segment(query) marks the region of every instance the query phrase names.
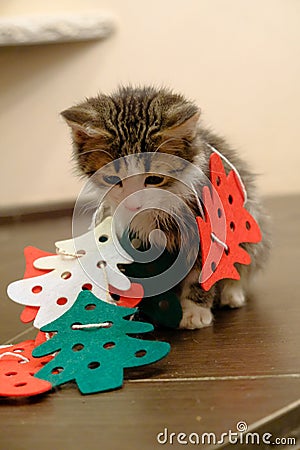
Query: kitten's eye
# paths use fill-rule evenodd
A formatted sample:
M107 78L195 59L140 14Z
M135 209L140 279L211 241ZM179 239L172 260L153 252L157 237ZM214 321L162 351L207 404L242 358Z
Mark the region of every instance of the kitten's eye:
M161 185L163 183L164 179L164 177L160 176L151 175L151 176L146 177L145 181L145 185Z
M117 185L117 184L121 185L122 183L121 179L117 176L113 176L114 175L110 176L103 176L103 180L107 183L113 185Z

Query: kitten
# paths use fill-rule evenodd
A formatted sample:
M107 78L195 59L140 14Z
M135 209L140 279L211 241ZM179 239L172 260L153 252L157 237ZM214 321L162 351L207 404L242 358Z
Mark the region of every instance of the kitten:
M257 196L253 176L245 164L235 153L223 139L199 124L200 110L194 103L166 89L122 87L112 95L100 94L62 112L63 116L72 130L75 157L80 171L88 177L93 176L101 168L98 184L104 189L110 188L105 198L105 204L113 215L121 201L120 213L126 225L134 215L130 225L130 230L141 242L146 244L150 232L155 229L163 230L167 240L166 245L169 252L178 251L180 245L188 247L187 258L195 261L192 268L179 285L179 294L183 312L180 328L193 329L211 325L213 318L211 309L215 302L234 308L243 306L245 302L247 285L250 279L264 264L268 250L266 217ZM207 292L202 289L199 283L199 276L201 265L201 254L192 244L195 231L184 219L181 208L176 201L171 207L181 218L190 238L181 242L177 223L162 209L170 208L169 196L160 193L171 193L181 199L196 216L199 212L195 194L188 186L194 185L200 197L202 187L205 183L205 177L191 180L194 175L190 170L191 163L197 165L208 178L209 176L209 159L212 151L209 145L214 147L226 157L238 170L246 188L248 197L246 207L260 225L263 238L259 244L242 244L249 253L252 261L250 266L236 264L241 277L239 281L227 279L218 282ZM154 188L159 188L155 197L156 209L143 209L153 202L153 192ZM132 158L127 161L128 155L135 155L132 163ZM168 156L174 159L170 167ZM159 234L157 245L162 244ZM150 155L150 157L140 158L143 154ZM227 172L231 169L224 163Z

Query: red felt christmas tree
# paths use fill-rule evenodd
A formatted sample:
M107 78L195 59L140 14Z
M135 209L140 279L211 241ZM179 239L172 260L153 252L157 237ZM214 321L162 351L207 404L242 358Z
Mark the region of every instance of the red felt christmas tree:
M52 270L42 269L38 269L34 267L34 261L39 258L53 255L53 253L46 252L37 248L32 246L24 247L24 255L26 263L25 271L23 277L24 279L39 276L47 273ZM27 323L32 322L35 318L39 308L34 306L25 306L21 314L20 318L23 323Z
M258 225L253 217L244 206L244 195L241 183L236 174L232 169L227 176L221 159L217 154L213 153L210 158L211 190L207 185L203 189L203 201L205 209L205 218L198 217L196 218L199 230L202 255L202 269L200 277L200 282L203 289L207 291L219 280L224 278L239 279L240 276L234 264L237 263L249 265L252 257L241 247L240 243L258 243L261 239L261 233Z
M5 347L0 350L0 396L12 396L17 397L37 395L52 390L52 385L50 382L34 377L35 373L39 370L52 359L52 355L37 359L32 357L32 351L35 346L35 341L31 340L28 340L15 345Z

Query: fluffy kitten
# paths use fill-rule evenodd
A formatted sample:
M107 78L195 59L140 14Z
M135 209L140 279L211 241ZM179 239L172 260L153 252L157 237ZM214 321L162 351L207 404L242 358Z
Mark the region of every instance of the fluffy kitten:
M72 130L75 157L82 173L90 177L101 168L98 186L110 189L104 200L112 214L123 200L121 213L125 224L135 215L130 225L130 229L141 241L146 243L150 232L155 229L163 230L167 239L167 248L171 251L176 251L181 245L190 246L187 257L197 259L188 274L179 285L179 295L183 310L183 317L179 327L190 329L200 328L211 324L213 317L210 309L216 301L231 307L241 307L245 302L245 292L250 277L264 264L268 246L266 236L265 216L255 191L254 178L246 166L224 140L199 124L200 110L194 103L166 89L155 89L151 87L139 88L125 87L110 95L101 94L61 112ZM153 188L159 187L158 193L165 191L173 193L181 199L197 216L199 212L194 192L190 189L192 175L189 169L190 165L181 163L185 161L196 165L209 177L209 159L211 150L207 143L216 148L237 168L247 189L248 199L246 207L259 223L264 238L257 244L242 244L251 256L251 266L236 265L241 277L240 281L228 280L219 281L207 292L202 289L198 281L201 265L201 254L193 255L195 250L192 244L194 231L184 219L181 211L182 220L188 231L189 241L181 242L177 223L169 214L163 211L166 206L170 207L168 198L160 194L156 196L157 209L142 210L153 201ZM206 177L192 181L200 195ZM175 158L172 169L165 154L182 158ZM134 163L127 163L126 155L135 155ZM172 208L180 215L181 208L175 202ZM151 153L150 157L138 159L145 152ZM224 163L227 172L231 169ZM158 153L162 157L154 158Z

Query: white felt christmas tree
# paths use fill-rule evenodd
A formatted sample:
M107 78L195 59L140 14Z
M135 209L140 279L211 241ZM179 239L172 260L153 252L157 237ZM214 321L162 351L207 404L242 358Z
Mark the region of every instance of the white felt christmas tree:
M34 263L35 267L41 269L54 269L50 272L37 277L18 280L9 285L7 291L10 298L20 304L39 307L34 323L35 327L39 328L55 320L69 310L82 290L86 289L91 290L95 296L103 300L112 301L108 291L108 285L124 291L130 288L130 280L118 269L117 264L132 263L132 259L124 250L119 243L118 239L113 235L111 223L112 219L108 217L91 231L73 239L56 242L58 254L37 259Z

